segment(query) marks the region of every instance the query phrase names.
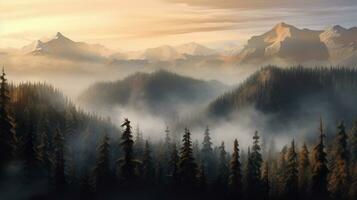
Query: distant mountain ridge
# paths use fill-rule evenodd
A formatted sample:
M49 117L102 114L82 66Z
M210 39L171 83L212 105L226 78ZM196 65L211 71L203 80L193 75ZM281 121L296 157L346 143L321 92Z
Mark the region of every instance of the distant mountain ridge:
M244 48L237 56L238 61L242 63L273 63L277 60L285 61L292 64L297 63L303 63L315 61L327 62L333 64L352 64L357 61L351 58L357 56L357 28L355 27L348 29L346 29L340 26L334 26L324 30L319 30L299 29L294 26L284 23L279 23L271 30L261 35L251 37Z
M149 73L136 73L124 79L112 82L103 82L92 85L79 96L79 101L83 104L89 107L104 108L109 108L110 109L117 106L122 107L126 106L140 110L145 110L155 114L166 114L172 117L175 116L177 111L184 105L189 105L194 106L198 104L202 106L224 92L229 87L217 81L208 81L198 80L162 70L147 74Z

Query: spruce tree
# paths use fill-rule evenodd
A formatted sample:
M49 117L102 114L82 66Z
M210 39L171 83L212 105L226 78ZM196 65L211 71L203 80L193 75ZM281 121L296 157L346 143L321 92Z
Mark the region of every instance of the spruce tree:
M141 159L143 155L145 142L143 138L143 135L140 129L139 125L138 125L135 131L136 132L134 145L135 156Z
M145 144L143 157L142 164L142 177L144 180L144 182L149 183L153 181L155 173L155 170L152 157L151 155L151 151L150 146L148 141L146 140Z
M28 119L28 129L26 133L25 132L24 142L23 153L24 165L25 181L36 180L36 175L38 175L39 171L40 162L38 158L34 143L35 138L34 133L34 129L32 124Z
M262 198L261 177L262 156L260 152L261 150L259 143L259 136L257 131L256 131L253 137L253 142L252 151L249 156L248 160L247 173L248 178L247 179L247 185L248 191L247 189L248 194L247 194L249 198L256 199Z
M263 199L266 200L270 199L270 182L269 178L270 178L269 164L266 160L266 163L265 161L263 165L262 178L262 189Z
M193 154L192 146L191 135L190 131L186 128L183 136L182 143L183 143L180 152L180 157L178 165L178 171L180 182L183 188L187 189L188 190L193 189L196 183L197 166L194 159Z
M298 199L298 165L297 154L295 148L295 144L294 139L291 144L291 146L288 151L287 158L287 171L284 188L284 197L287 199L292 199L290 200L297 199Z
M135 171L136 163L134 159L133 152L133 145L134 143L132 133L132 128L128 119L125 119L121 126L122 127L124 128L121 138L121 145L123 153L124 154L122 158L118 160L119 166L119 171L121 182L125 185L131 184L134 181L135 177Z
M228 180L229 174L229 169L227 165L227 152L225 151L225 147L224 142L222 142L219 148L220 151L218 169L218 177L217 182L219 189L223 190L226 188Z
M113 182L113 174L110 167L110 149L109 138L107 134L105 134L97 149L97 156L96 165L94 169L95 184L97 191L103 191L109 188Z
M168 165L168 173L171 178L171 181L169 181L173 184L171 185L175 185L179 183L178 165L180 159L179 157L177 148L175 143L174 143L171 149L172 149L169 162Z
M207 185L207 180L205 170L203 165L202 163L198 166L197 179L197 189L201 192L202 192L206 191Z
M350 159L351 163L355 164L356 162L357 164L357 120L355 121L350 134Z
M56 128L54 136L53 138L54 152L54 156L53 161L54 159L53 176L53 180L56 191L61 192L65 189L66 182L65 175L65 169L64 150L64 139L63 135L59 129L60 128Z
M334 199L347 199L348 189L349 184L348 180L349 176L348 170L349 171L348 165L349 157L349 151L347 147L347 135L345 131L345 127L343 122L341 122L338 127L337 126L338 130L334 147L335 147L334 156L334 160L329 181L329 187L331 194Z
M301 196L302 194L302 199L307 197L306 194L309 193L311 174L311 169L309 156L309 152L306 144L304 143L301 151L299 154L299 189Z
M6 77L4 76L6 75L3 68L2 74L0 77L1 81L0 86L0 173L4 167L12 160L16 151L16 150L17 141L14 129L15 124L13 119L10 114L10 99L8 86Z
M327 199L329 197L328 188L327 190L328 183L327 179L329 171L327 165L327 160L325 150L324 137L325 137L322 119L320 119L320 123L319 130L320 133L319 140L318 144L314 147L312 155L313 162L312 163L312 172L311 193L312 199L323 200L323 199Z
M41 162L42 169L43 169L45 174L49 177L51 170L52 165L53 163L52 158L50 152L50 148L48 134L46 131L42 131L39 136L39 143L36 148L37 155L37 159Z
M214 156L211 139L210 135L210 131L208 125L206 129L205 128L204 136L202 144L201 155L200 153L203 166L206 170L208 178L211 179L215 176L215 167Z
M239 151L239 147L237 139L234 140L233 152L230 163L230 173L228 185L229 185L230 193L231 195L235 197L239 197L242 193L242 185L243 187L242 180L242 175L240 158Z

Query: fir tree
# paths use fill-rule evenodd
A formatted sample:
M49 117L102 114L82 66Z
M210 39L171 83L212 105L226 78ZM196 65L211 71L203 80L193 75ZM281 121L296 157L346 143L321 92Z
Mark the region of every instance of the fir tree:
M196 182L197 166L194 159L193 154L192 146L191 135L190 131L186 128L183 137L182 142L183 142L180 153L180 157L178 165L178 171L180 182L180 183L183 187L187 189L191 188L191 189L195 186Z
M50 152L50 148L48 134L46 131L42 131L39 136L39 143L36 148L37 155L37 159L41 162L41 165L45 172L48 177L50 174L50 170L52 166L53 163Z
M256 131L253 137L253 142L252 151L249 156L248 160L247 173L248 178L247 179L248 194L249 198L257 199L261 198L262 193L261 189L261 175L262 157L260 152L261 150L259 143L259 136L257 131Z
M64 138L59 128L57 128L54 135L53 139L54 149L54 165L53 170L54 170L53 174L53 178L55 189L61 193L64 189L66 184L65 173L65 169L64 150Z
M136 163L134 159L133 152L133 143L134 143L132 134L132 130L129 119L125 119L125 120L121 126L122 127L124 128L121 138L121 144L122 150L124 154L122 158L118 161L120 166L119 172L122 183L127 184L131 184L132 182L135 178L135 171Z
M4 68L2 74L0 77L1 81L0 86L0 172L11 160L14 156L16 149L17 141L14 129L14 121L10 114L10 99L8 86L6 77L5 76Z
M197 187L200 192L202 192L206 191L207 184L207 180L205 170L203 165L202 163L198 166L197 183Z
M135 154L138 158L142 158L144 150L145 141L144 141L142 133L140 129L139 125L138 125L135 132L136 132L135 139L134 147L135 153Z
M353 127L350 134L350 153L351 157L350 159L351 163L355 164L356 162L357 164L357 119L354 123Z
M25 133L24 141L23 154L24 164L25 180L28 181L32 180L36 180L36 176L39 172L40 161L38 159L36 150L34 144L34 139L35 141L34 134L34 129L32 124L29 120L28 123L28 129L27 133Z
M324 132L322 119L320 119L320 124L319 131L320 133L319 140L318 144L314 147L313 152L312 173L311 194L313 199L321 200L326 199L330 196L329 195L327 188L328 184L327 179L329 171L327 165L327 160L325 150L324 138L325 136Z
M178 153L177 149L176 144L173 144L173 145L170 158L168 165L168 172L171 178L171 182L174 186L175 185L179 182L178 165L180 159Z
M288 199L298 199L298 167L297 154L295 150L295 143L293 139L287 155L287 174L285 182L284 193L285 198Z
M239 147L237 139L234 140L233 152L230 163L230 172L229 181L228 183L231 195L235 197L239 197L242 193L242 185L243 187L242 180L242 175L240 159L239 151Z
M150 146L148 141L146 141L145 144L143 157L142 164L142 176L145 182L148 183L152 182L154 178L155 172L155 170L152 157L151 155L151 151Z
M270 184L269 175L270 177L269 172L270 174L269 169L269 165L267 161L266 162L265 161L263 165L262 180L262 187L263 195L263 199L266 200L270 199Z
M309 156L309 152L306 144L304 143L301 151L299 154L299 188L300 194L305 195L301 198L305 198L306 200L306 194L309 192L310 184L311 170Z
M94 170L95 182L95 184L97 191L103 191L107 189L113 182L113 176L112 172L110 168L110 149L109 138L107 134L105 134L101 142L98 147L97 153L97 157L96 166Z
M341 122L337 128L338 128L338 133L337 133L334 156L334 164L332 167L331 175L329 181L329 188L334 199L347 199L348 189L349 184L348 181L349 175L348 171L349 171L348 167L349 151L347 147L347 136L343 122Z
M218 177L217 181L218 187L222 190L224 190L226 188L228 180L229 174L229 169L227 165L227 152L225 151L225 147L224 142L222 142L220 148L219 146L220 152L218 168Z
M203 163L204 169L205 167L207 174L211 177L207 177L210 178L214 177L215 168L214 155L212 147L212 143L211 140L209 127L207 126L206 130L205 128L204 136L202 144L201 154L201 159Z

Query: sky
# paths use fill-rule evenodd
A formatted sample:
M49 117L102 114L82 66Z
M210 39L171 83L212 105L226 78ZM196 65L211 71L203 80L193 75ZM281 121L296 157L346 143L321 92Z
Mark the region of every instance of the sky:
M285 22L301 28L322 29L337 24L347 27L357 26L357 0L351 0L136 0L132 1L124 0L0 0L0 48L19 48L37 39L48 38L59 32L75 41L82 41L102 44L114 50L135 50L158 46L166 44L175 45L190 42L197 42L215 48L223 48L236 45L243 45L247 39L254 35L260 34L270 29L279 22Z

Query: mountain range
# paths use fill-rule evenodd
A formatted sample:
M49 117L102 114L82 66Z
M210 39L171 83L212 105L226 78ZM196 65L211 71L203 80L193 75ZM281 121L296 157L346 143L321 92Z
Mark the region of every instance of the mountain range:
M279 23L270 30L263 34L251 37L243 48L235 47L233 51L224 51L209 48L197 43L193 42L176 46L164 45L137 51L128 51L114 52L103 46L98 44L94 45L81 42L75 42L58 32L54 38L45 41L37 40L22 48L23 53L35 55L46 55L64 58L97 61L118 60L145 60L151 62L171 61L180 60L189 60L193 57L199 57L203 60L207 60L207 57L212 57L223 62L230 61L240 64L287 64L325 63L336 65L353 65L357 59L357 27L353 27L348 29L338 25L333 26L323 30L300 29L292 25L284 23Z

